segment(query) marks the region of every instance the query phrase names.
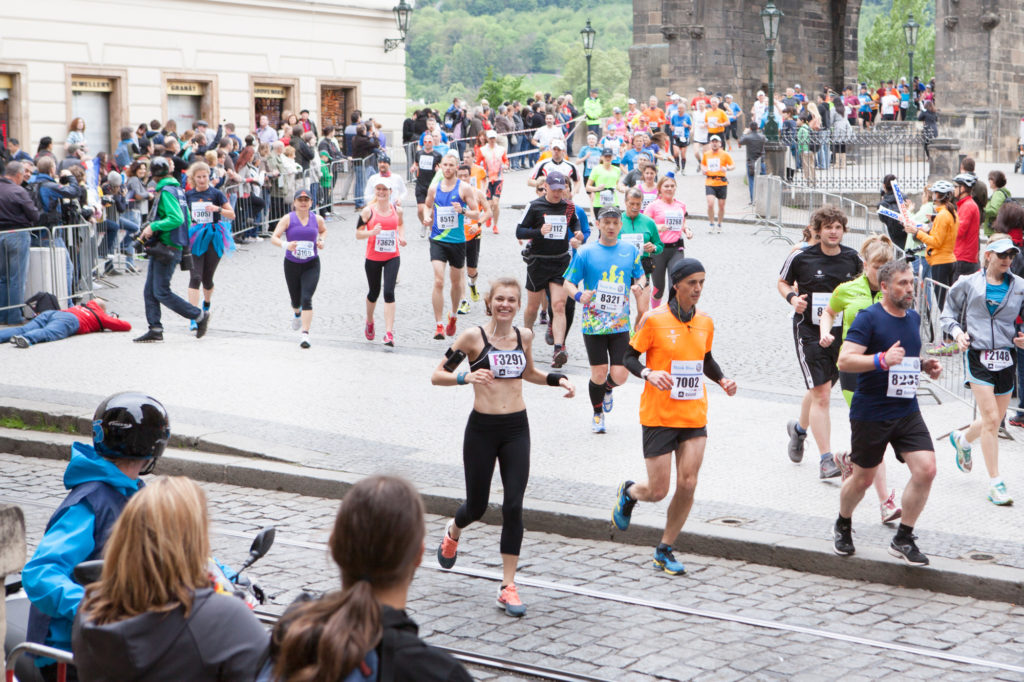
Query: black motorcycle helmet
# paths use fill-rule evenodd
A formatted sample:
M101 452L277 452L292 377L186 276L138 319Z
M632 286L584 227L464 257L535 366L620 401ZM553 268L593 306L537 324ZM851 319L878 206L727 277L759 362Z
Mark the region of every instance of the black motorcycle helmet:
M140 474L148 474L152 472L170 437L169 419L165 407L154 398L137 392L125 392L109 396L96 409L93 422L93 444L98 455L110 459L146 459L150 460Z
M162 178L171 175L171 163L166 157L160 156L155 156L150 163L150 173L155 178Z

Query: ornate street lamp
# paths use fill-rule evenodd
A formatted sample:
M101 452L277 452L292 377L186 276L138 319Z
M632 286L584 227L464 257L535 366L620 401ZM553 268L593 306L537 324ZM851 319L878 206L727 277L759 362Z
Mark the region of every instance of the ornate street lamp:
M407 4L406 0L400 0L399 4L393 8L397 24L401 37L398 39L385 38L385 52L389 52L398 48L405 40L409 25L409 21L413 8L411 5Z
M908 13L908 20L903 26L905 40L908 47L909 66L908 87L910 91L907 112L907 119L912 121L917 119L917 108L915 102L915 98L917 94L913 79L914 78L913 67L914 48L916 44L918 33L920 26L914 19L912 13Z
M773 61L778 34L780 21L784 15L782 11L778 9L773 1L770 0L760 14L763 26L763 32L766 43L766 52L768 56L768 117L763 130L768 141L776 142L779 138L779 125L775 117Z
M587 96L589 96L591 89L591 59L595 41L596 31L592 28L590 19L588 18L585 28L580 31L587 64Z

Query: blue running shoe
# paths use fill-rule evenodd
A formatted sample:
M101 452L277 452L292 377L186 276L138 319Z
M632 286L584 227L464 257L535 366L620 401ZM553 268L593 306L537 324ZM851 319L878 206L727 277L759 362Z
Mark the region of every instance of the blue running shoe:
M190 320L189 325L189 330L193 332L197 330L198 326L196 320L192 319L194 320Z
M654 552L653 566L658 568L671 575L676 575L685 573L685 566L676 560L673 553L673 548L668 545L659 545Z
M612 410L614 402L613 393L611 390L607 390L604 395L602 406L605 413L608 413Z
M971 460L972 450L969 444L966 448L960 444L959 438L960 432L955 430L949 434L950 442L954 448L956 455L956 464L961 471L966 473L972 471L972 458Z
M592 432L596 434L601 434L606 433L605 418L603 413L598 413L593 415L592 422Z
M617 501L612 514L612 519L615 526L620 530L624 531L628 529L630 523L632 511L637 501L629 496L627 492L630 486L634 484L634 481L628 480L620 485L617 495Z

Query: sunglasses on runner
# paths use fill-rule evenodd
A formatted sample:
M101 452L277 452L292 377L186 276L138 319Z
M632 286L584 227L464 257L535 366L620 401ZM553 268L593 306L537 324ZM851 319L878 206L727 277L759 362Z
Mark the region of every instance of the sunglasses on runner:
M1014 258L1018 252L1015 250L1010 250L1002 253L996 253L995 255L999 258Z

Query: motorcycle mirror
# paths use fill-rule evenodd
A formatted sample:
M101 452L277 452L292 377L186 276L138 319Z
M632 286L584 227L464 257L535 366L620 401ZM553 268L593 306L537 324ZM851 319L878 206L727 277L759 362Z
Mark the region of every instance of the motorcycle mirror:
M102 559L82 562L75 566L73 570L73 578L75 582L83 586L99 581L101 577L104 561Z
M269 527L261 530L254 539L250 548L250 556L254 561L264 556L268 553L274 542L276 534L276 527Z

